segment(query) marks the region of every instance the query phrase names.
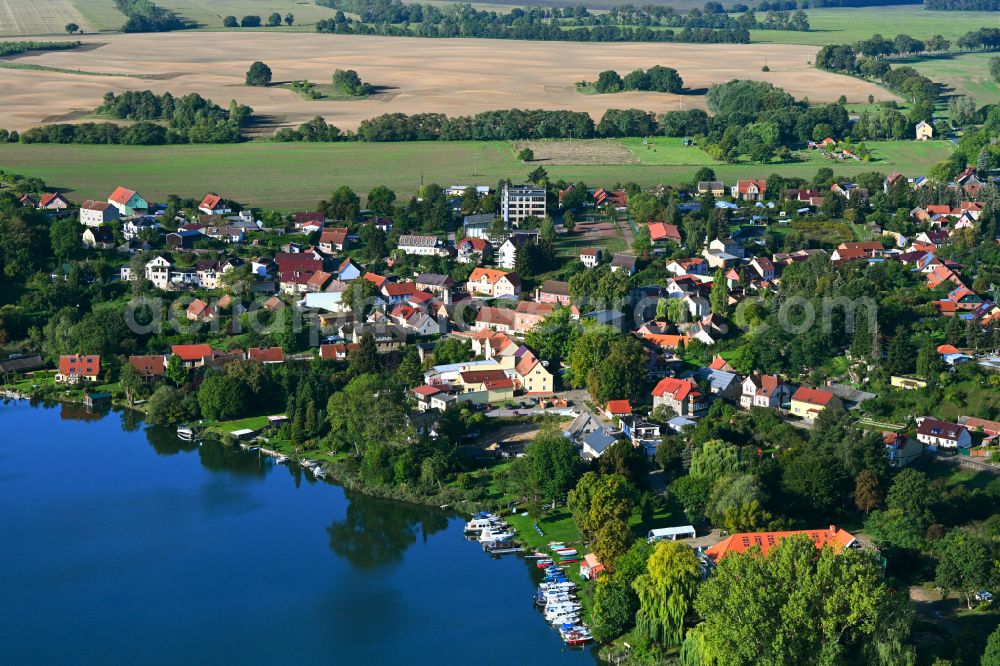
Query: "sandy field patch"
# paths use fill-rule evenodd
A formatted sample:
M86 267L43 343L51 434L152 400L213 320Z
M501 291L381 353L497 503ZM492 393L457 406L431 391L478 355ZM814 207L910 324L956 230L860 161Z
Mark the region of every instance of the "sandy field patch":
M637 108L657 112L704 105L704 95L677 95L643 92L580 96L573 88L574 81L595 79L600 70L612 68L625 72L661 63L678 69L687 87L697 90L738 77L767 80L813 102L834 100L843 94L852 102L865 102L871 93L878 99L892 98L884 89L854 78L818 71L809 65L817 49L810 46L757 44L749 45L574 43L470 39L434 39L315 34L174 32L166 34L100 35L97 49L26 54L15 61L91 72L170 75L161 81L40 71L0 70L0 127L23 129L40 123L44 118L88 111L98 105L106 90L151 90L179 95L196 91L224 106L234 97L268 118L269 127L297 125L319 114L342 129L356 129L361 120L390 112L441 112L453 116L514 107L586 111L597 119L609 108ZM242 83L251 61L261 59L273 69L275 83L297 79L326 82L335 68L356 69L367 82L386 88L387 94L351 101L311 101L282 88L247 88ZM766 57L771 72L759 71Z
M574 165L603 165L640 164L640 159L619 140L552 140L550 141L518 141L513 144L515 154L525 148L532 150L535 156L529 166Z

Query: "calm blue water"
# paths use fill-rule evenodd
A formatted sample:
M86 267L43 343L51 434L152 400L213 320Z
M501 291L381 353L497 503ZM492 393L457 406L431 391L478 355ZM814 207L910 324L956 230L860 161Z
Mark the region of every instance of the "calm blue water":
M341 488L309 479L294 471L218 445L191 446L115 412L99 419L73 407L40 407L11 403L0 408L0 664L285 664L593 664L592 655L565 650L558 636L531 606L531 566L519 558L492 560L462 538L462 519L428 509L345 494Z

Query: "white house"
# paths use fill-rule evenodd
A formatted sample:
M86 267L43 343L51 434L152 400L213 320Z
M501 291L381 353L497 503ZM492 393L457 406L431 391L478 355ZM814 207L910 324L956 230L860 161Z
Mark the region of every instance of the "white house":
M931 417L918 417L917 440L926 445L941 448L970 448L972 442L970 433L964 426L939 420Z
M98 227L115 220L119 219L119 214L118 209L109 203L92 200L86 200L80 208L80 223L89 227Z
M222 215L231 213L231 208L227 206L221 197L214 193L208 193L203 199L199 205L198 210L207 215Z

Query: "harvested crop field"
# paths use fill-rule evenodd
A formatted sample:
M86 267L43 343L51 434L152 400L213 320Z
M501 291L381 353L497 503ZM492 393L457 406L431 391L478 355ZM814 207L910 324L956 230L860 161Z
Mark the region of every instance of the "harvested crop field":
M77 23L84 31L97 29L77 9L69 0L0 0L0 35L36 35L50 33L63 33L65 27L69 22Z
M737 78L764 79L810 101L831 101L843 94L851 101L892 98L885 90L867 82L814 69L810 64L817 47L792 45L740 45L604 43L599 44L469 39L456 40L317 34L175 32L166 34L128 34L102 35L83 39L91 48L72 51L32 53L14 58L13 62L107 74L159 75L155 80L50 71L0 70L0 127L21 129L41 123L45 118L85 113L97 106L106 91L148 89L176 94L197 92L225 106L234 97L264 115L267 128L297 125L319 114L342 129L356 129L363 119L390 112L437 112L460 115L505 108L569 109L588 112L598 119L607 108L637 108L657 112L704 105L704 91L711 84ZM306 100L284 87L250 88L242 85L248 65L258 58L272 67L275 83L299 79L326 82L336 68L357 70L364 80L383 88L384 92L361 100ZM623 72L663 63L678 69L693 94L682 95L642 92L579 96L572 84L583 79L594 79L601 70L613 68ZM760 72L765 57L771 72Z
M526 148L531 150L534 156L531 164L540 166L589 164L596 165L609 165L640 164L639 158L619 140L598 140L557 140L535 141L518 141L514 143L515 154Z

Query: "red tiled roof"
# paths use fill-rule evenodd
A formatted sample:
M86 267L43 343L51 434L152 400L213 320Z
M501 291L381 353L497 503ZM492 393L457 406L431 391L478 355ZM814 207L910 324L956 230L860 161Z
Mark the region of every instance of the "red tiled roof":
M819 406L824 406L828 404L834 396L831 392L811 388L803 386L796 390L792 397L792 401L796 401Z
M838 552L847 548L856 540L853 535L835 526L831 526L826 530L806 530L775 532L738 533L730 536L721 542L707 549L704 553L715 562L732 553L743 554L755 547L759 547L761 553L765 555L785 538L802 534L807 535L819 550L828 545Z
M481 282L484 278L489 284L494 285L500 280L508 275L507 272L499 270L480 267L476 267L471 273L468 282Z
M117 187L111 195L110 194L109 200L124 206L136 195L135 191L122 187Z
M147 376L162 376L165 370L166 358L164 355L134 355L129 357L129 363L140 375Z
M59 359L59 374L66 376L96 376L100 374L101 358L99 355L77 355L62 355Z
M222 198L216 194L212 193L207 193L199 205L199 208L205 208L213 210L219 207L222 201Z
M674 400L681 401L687 400L689 396L696 398L702 395L700 389L693 382L670 377L667 377L660 380L653 390L652 395L658 397L670 394Z
M412 389L412 392L417 395L425 398L443 392L440 388L434 386L426 385L422 385Z
M387 278L370 272L366 272L362 277L362 278L371 282L380 288L384 285L387 280Z
M412 295L418 291L415 284L411 282L401 282L397 283L383 284L382 290L385 296L390 297Z
M681 240L680 232L675 225L658 222L649 225L650 238L654 242L661 240L670 240L679 244Z
M334 245L343 245L346 241L348 233L348 228L328 228L330 229L325 229L321 232L320 243L324 243Z
M609 400L607 404L606 411L613 415L632 415L632 410L631 405L629 400Z
M328 360L346 357L350 353L359 349L361 344L354 343L324 344L320 346L320 358Z
M181 358L182 361L188 362L197 361L212 354L212 349L210 345L206 344L187 344L183 345L172 345L171 350L173 354Z
M39 201L39 206L44 207L53 201L58 198L63 199L62 195L58 192L51 192L53 193L48 193L41 197Z
M280 347L271 347L269 348L252 348L248 349L248 359L263 362L284 362L284 350Z
M766 180L737 180L737 191L740 193L747 193L750 189L751 185L755 185L760 193L763 194L766 190Z

